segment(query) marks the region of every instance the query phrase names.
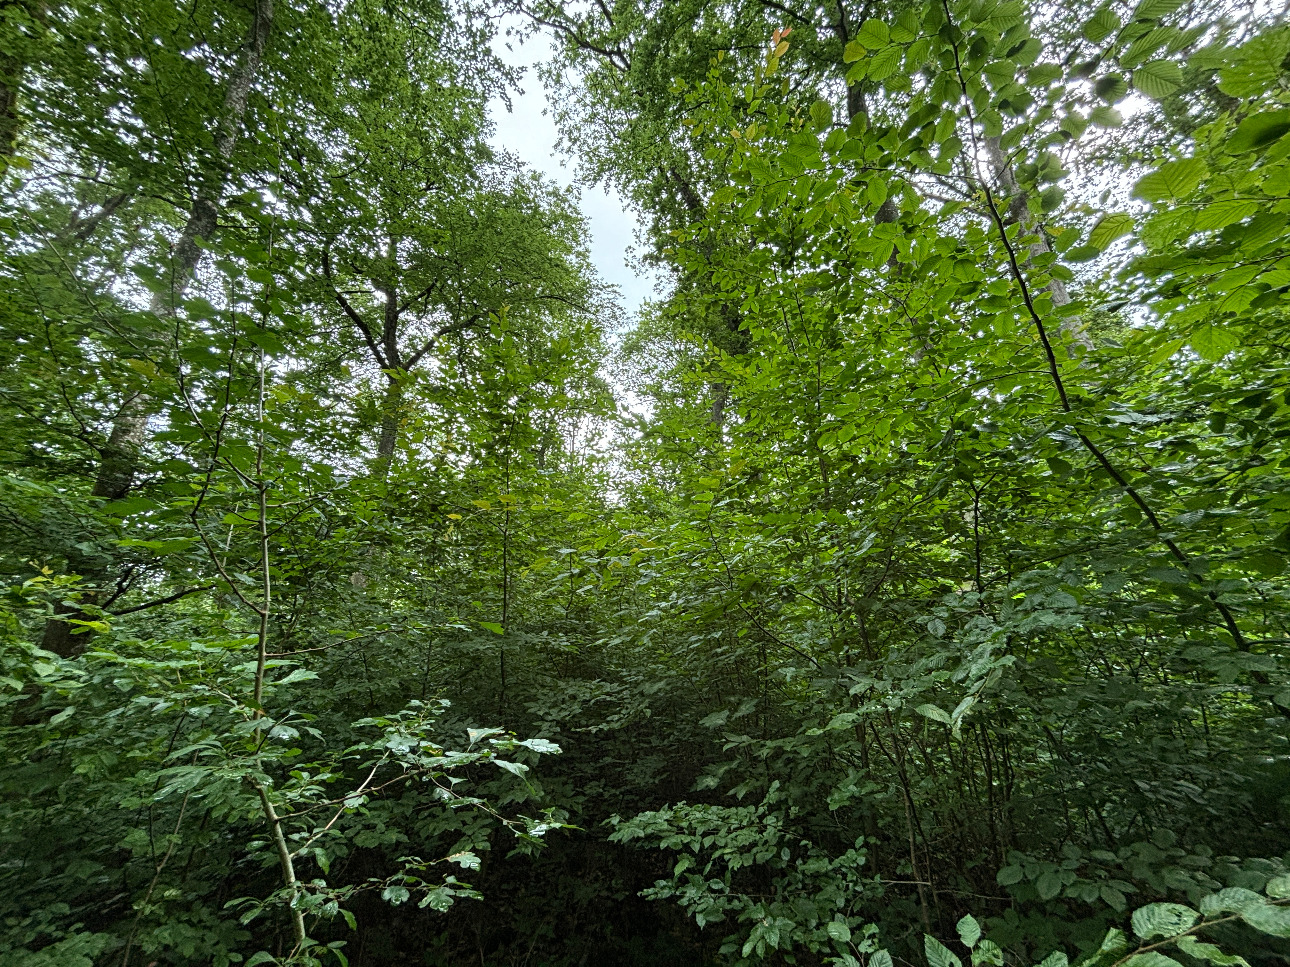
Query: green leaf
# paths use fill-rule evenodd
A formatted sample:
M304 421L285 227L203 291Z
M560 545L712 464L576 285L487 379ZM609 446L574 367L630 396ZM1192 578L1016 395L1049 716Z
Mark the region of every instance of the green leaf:
M1216 945L1199 941L1196 937L1191 936L1180 937L1177 943L1178 948L1183 952L1196 959L1206 961L1219 967L1235 967L1239 965L1243 967L1248 967L1247 962L1242 957L1225 953Z
M386 887L382 892L382 898L392 905L399 905L406 901L410 895L409 891L405 887L396 885L392 885Z
M888 45L890 41L890 31L886 24L879 20L871 18L865 21L857 32L853 40L869 50L878 50Z
M841 943L846 943L850 941L851 937L851 932L849 928L846 924L839 921L831 921L826 924L826 931L832 939Z
M889 952L885 949L880 949L871 954L868 959L867 967L894 967L892 958Z
M1132 914L1131 923L1135 934L1141 939L1148 940L1158 937L1171 937L1181 934L1192 927L1201 916L1198 912L1188 907L1174 903L1153 903L1138 909Z
M958 957L937 939L929 935L925 935L924 939L925 955L930 967L962 967L962 963Z
M499 767L519 777L524 778L529 769L526 765L519 763L506 760L494 759L493 762Z
M1234 154L1259 151L1273 144L1290 132L1290 110L1264 111L1250 116L1240 123L1225 144L1226 150Z
M957 924L957 932L962 943L970 949L975 947L981 936L981 928L975 918L968 914L963 917Z
M1290 875L1284 875L1274 878L1267 883L1266 888L1266 892L1270 897L1277 898L1290 898Z
M1143 94L1154 99L1160 99L1175 93L1183 85L1183 77L1180 67L1174 62L1162 60L1155 60L1142 65L1132 72L1133 86Z
M844 47L844 62L849 64L854 63L862 59L866 53L866 48L857 40L852 40Z
M924 704L917 707L916 711L923 716L948 725L952 723L950 715L943 710L936 706L931 704Z
M1212 231L1221 229L1241 221L1257 213L1260 207L1258 202L1248 199L1226 199L1210 203L1198 212L1191 227L1193 231Z
M1249 909L1242 912L1241 917L1247 924L1264 933L1281 938L1290 938L1290 907L1266 904L1260 907Z
M1117 73L1111 73L1098 78L1094 85L1095 94L1102 100L1112 105L1124 98L1128 91L1128 83L1122 75Z
M833 120L833 109L830 103L822 99L818 99L812 103L809 109L811 118L817 130L823 130L829 127Z
M1207 917L1211 917L1229 913L1242 913L1247 910L1263 906L1268 902L1263 896L1251 890L1240 887L1229 887L1201 899L1199 906L1201 913Z
M297 668L287 676L275 684L281 685L288 685L303 681L316 680L320 677L317 673L301 668Z
M1100 898L1117 912L1122 912L1126 909L1127 903L1125 895L1119 890L1107 884L1103 884L1099 889L1099 894Z
M1052 869L1043 873L1036 882L1036 888L1040 898L1045 901L1051 900L1058 896L1063 886L1060 872Z
M1081 34L1087 40L1093 43L1099 43L1118 30L1120 26L1120 20L1109 7L1103 7L1094 14L1081 28Z
M1218 362L1240 345L1240 339L1220 323L1209 323L1198 327L1192 334L1188 343L1194 351L1208 362Z
M504 628L499 622L479 621L478 623L482 628L500 636L504 634Z
M1123 963L1122 967L1183 967L1177 961L1156 951L1151 951L1144 953L1134 954Z
M1002 867L997 873L996 880L999 885L1008 886L1021 882L1024 878L1024 871L1021 866L1013 865Z
M1145 201L1155 202L1178 199L1190 194L1198 187L1207 170L1204 160L1194 157L1165 163L1158 169L1140 179L1133 188L1133 195Z
M1112 213L1104 216L1098 221L1090 233L1087 244L1100 252L1105 250L1115 240L1131 232L1134 227L1134 221L1131 215L1123 213Z
M1185 0L1143 0L1135 9L1132 16L1136 20L1152 20L1169 15L1181 8Z

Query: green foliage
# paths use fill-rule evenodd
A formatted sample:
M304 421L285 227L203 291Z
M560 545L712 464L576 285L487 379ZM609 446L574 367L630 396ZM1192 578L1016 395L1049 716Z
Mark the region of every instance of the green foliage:
M0 559L1 961L18 964L766 964L1174 967L1272 964L1286 957L1290 804L1290 376L1285 296L1290 287L1290 32L1265 12L1155 0L1034 11L1007 0L940 0L873 7L668 0L587 4L310 3L86 4L0 4L0 278ZM553 110L588 174L617 185L647 219L643 249L673 283L610 348L618 310L590 267L576 200L488 146L487 103L517 79L489 47L501 9L558 38Z

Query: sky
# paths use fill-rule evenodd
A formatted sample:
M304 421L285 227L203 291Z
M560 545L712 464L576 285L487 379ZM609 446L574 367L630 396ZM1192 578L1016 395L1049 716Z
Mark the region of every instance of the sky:
M547 93L537 75L535 66L551 58L552 48L548 37L543 34L534 35L522 44L517 38L505 36L505 28L519 23L503 20L494 51L508 64L526 68L521 83L524 94L511 94L512 110L508 113L501 98L490 101L490 115L497 128L490 141L496 147L506 149L562 186L576 183L576 160L556 152L557 131L547 108ZM644 299L653 297L655 277L644 268L628 265L638 220L624 205L616 193L599 186L580 185L581 209L590 222L589 248L591 259L602 279L618 287L628 316L633 316Z

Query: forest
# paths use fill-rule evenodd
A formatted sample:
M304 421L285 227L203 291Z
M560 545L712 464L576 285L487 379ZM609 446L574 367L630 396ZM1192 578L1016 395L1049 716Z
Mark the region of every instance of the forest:
M0 963L6 967L470 967L1273 967L1290 964L1290 15L1261 0L77 0L0 0ZM494 141L494 114L522 90L541 90L579 184L615 191L637 220L636 267L660 280L653 297L633 308L592 260L580 194ZM527 37L550 45L539 71L524 73L507 50Z

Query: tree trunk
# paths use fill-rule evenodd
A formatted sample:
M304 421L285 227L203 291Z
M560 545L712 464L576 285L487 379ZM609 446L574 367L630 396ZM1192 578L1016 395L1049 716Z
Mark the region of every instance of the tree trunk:
M404 399L403 380L406 374L398 371L397 375L387 375L387 386L382 400L381 419L381 429L377 453L378 462L383 472L387 472L397 448L399 427L401 423Z
M1030 258L1053 251L1044 236L1039 221L1030 214L1027 193L1018 185L1010 163L998 137L987 137L984 141L989 164L998 186L1006 193L1009 219L1019 225L1022 235L1037 235L1038 239L1029 246ZM1081 319L1067 316L1060 321L1060 329L1082 347L1089 350L1094 346ZM1059 308L1070 303L1071 299L1063 282L1054 276L1046 286L1055 307Z
M152 297L149 310L160 319L168 318L189 288L202 255L198 240L209 240L215 232L223 194L229 177L229 163L243 124L250 92L260 68L272 25L273 0L256 0L253 22L235 69L228 81L223 109L215 139L216 170L199 190L181 235L172 249L168 288ZM145 440L150 408L140 396L124 403L114 420L107 450L94 489L94 495L119 498L130 490L140 450Z
M222 113L214 141L216 166L199 189L186 223L172 250L168 288L153 295L149 310L161 321L169 318L190 285L202 255L198 242L214 236L222 199L229 177L229 163L243 126L250 92L259 72L272 27L274 0L256 0L253 20L236 65L227 83ZM152 409L149 401L140 393L127 398L116 414L91 495L110 501L121 499L131 490ZM85 619L82 608L61 605L57 617L47 623L41 646L65 658L75 657L84 650L87 634L73 634L74 627L61 618ZM82 600L92 604L102 593L98 586L109 576L96 568L94 573L81 573L89 586Z

